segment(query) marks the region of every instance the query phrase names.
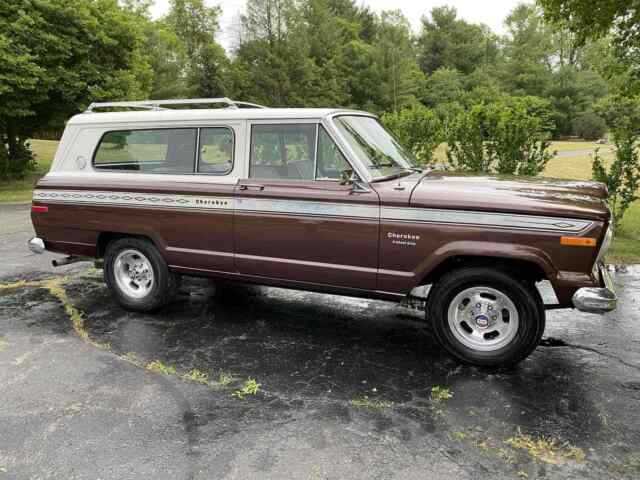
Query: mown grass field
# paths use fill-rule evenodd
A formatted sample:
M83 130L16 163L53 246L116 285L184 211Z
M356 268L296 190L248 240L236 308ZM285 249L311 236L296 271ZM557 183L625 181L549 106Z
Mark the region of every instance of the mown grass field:
M561 155L552 159L547 166L544 175L550 177L586 180L591 179L591 154L596 148L600 148L601 155L606 159L613 159L613 154L608 146L598 145L592 142L576 141L552 142L551 151L557 151ZM35 181L49 170L58 142L43 140L32 140L31 143L38 163L36 171L23 179L7 182L0 182L0 203L27 202L31 200L31 194ZM640 263L640 201L636 201L629 209L621 225L618 225L614 243L607 260L612 263ZM436 152L436 157L440 160L446 159L445 152L445 146L441 145Z
M30 140L30 142L36 158L37 164L36 170L19 180L7 181L0 181L0 203L16 203L29 202L31 199L33 187L36 181L45 174L49 170L58 145L58 141L42 140Z

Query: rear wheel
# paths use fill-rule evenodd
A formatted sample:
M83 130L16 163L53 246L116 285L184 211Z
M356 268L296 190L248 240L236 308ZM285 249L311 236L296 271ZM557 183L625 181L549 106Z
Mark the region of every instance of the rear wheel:
M432 321L435 335L443 347L452 355L463 362L481 366L512 365L526 358L538 345L545 328L545 310L540 296L533 282L523 282L502 270L480 267L469 267L446 273L431 289L427 305L427 319Z
M170 272L166 263L153 244L146 239L132 238L121 238L110 243L107 247L105 255L104 270L105 280L116 301L126 309L136 311L147 312L161 308L169 302L177 290L178 277Z

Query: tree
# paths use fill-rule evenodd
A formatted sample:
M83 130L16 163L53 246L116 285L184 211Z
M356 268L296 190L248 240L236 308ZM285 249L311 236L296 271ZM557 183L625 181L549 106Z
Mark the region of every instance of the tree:
M273 106L313 106L325 104L332 95L332 80L321 77L322 70L311 57L309 39L301 10L290 0L249 0L247 7L245 42L239 46L234 63L234 90L242 93L243 98Z
M430 17L422 17L422 31L418 40L419 58L420 67L426 74L430 74L443 67L455 69L465 74L469 74L482 65L495 61L498 52L497 39L486 26L473 24L457 18L457 12L455 8L443 6L431 9Z
M341 50L338 62L340 75L346 80L348 96L346 107L362 109L377 112L382 110L381 106L383 102L384 91L382 75L380 70L377 66L377 49L359 38L348 43Z
M157 99L183 98L189 96L190 90L187 68L187 56L185 46L172 29L164 20L160 19L155 21L147 21L144 29L145 35L145 50L149 53L151 65L154 74L150 98Z
M552 74L552 58L554 54L552 40L551 29L544 23L540 12L534 5L520 4L510 13L505 21L508 33L505 42L504 50L505 60L499 73L503 82L511 94L543 96L550 83Z
M616 224L620 223L626 211L633 201L638 199L638 190L640 186L640 157L637 150L640 145L640 99L616 95L604 98L597 106L598 113L604 118L612 134L614 143L616 147L616 154L613 162L608 168L596 149L592 165L593 178L604 183L608 186L609 195L608 199Z
M555 22L560 22L567 25L569 29L577 35L578 39L582 42L589 38L600 37L608 34L613 28L622 44L627 47L640 47L640 31L637 27L640 23L640 0L599 0L595 2L587 0L539 0L548 18Z
M170 12L164 20L183 45L186 59L186 77L189 93L194 96L203 97L224 96L230 87L228 79L229 63L224 50L215 40L215 36L219 28L220 7L207 7L203 0L171 0Z
M446 67L442 67L437 70L426 79L422 92L421 99L424 104L429 107L435 107L441 104L461 103L465 92L463 81L464 77L459 71Z
M606 124L602 118L592 110L586 110L577 115L573 124L573 133L581 138L589 140L594 140L602 138L605 134L607 128Z
M36 132L61 125L68 117L95 100L147 97L153 77L148 58L143 49L143 35L134 15L128 10L119 6L115 0L0 0L0 63L4 66L0 72L0 176L21 175L32 162L24 140Z
M378 51L376 58L383 84L383 103L382 107L386 110L397 111L406 106L417 103L416 96L424 79L423 75L417 65L414 54L412 32L408 21L399 10L381 12L377 36L374 44Z

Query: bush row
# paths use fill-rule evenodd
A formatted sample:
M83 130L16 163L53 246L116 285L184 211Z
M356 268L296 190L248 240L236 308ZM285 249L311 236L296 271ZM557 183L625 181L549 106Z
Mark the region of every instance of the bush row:
M435 148L445 141L447 145L447 159L452 168L462 171L523 175L536 175L542 172L551 156L548 150L553 129L552 110L547 101L534 97L513 97L500 102L479 103L467 109L453 107L449 110L440 109L436 111L423 106L416 106L397 112L383 115L382 121L415 156L422 164L432 163Z

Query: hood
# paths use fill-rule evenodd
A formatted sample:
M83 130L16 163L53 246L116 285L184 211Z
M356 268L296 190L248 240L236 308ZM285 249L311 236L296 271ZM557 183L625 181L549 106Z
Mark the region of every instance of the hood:
M610 214L606 203L607 191L604 184L596 182L553 179L538 177L489 176L433 171L423 176L411 193L410 206L437 208L485 211L542 215L608 221Z

